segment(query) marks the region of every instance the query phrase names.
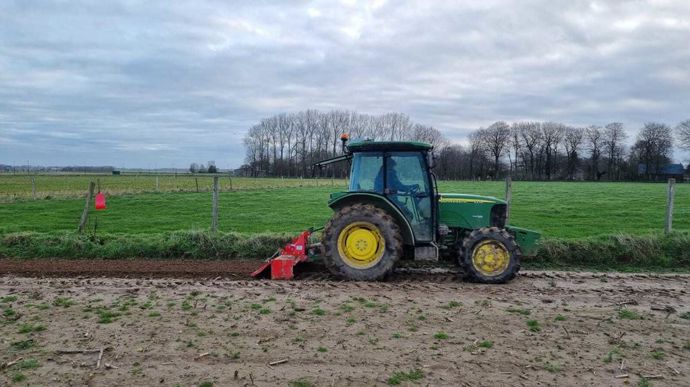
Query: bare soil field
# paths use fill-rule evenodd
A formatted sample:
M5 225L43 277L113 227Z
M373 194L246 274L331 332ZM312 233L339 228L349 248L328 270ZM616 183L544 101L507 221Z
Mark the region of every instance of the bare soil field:
M219 276L227 278L250 279L249 274L258 268L264 261L256 260L147 260L143 259L131 260L74 260L58 259L22 260L0 259L0 274L14 274L28 276L77 276L142 277L180 277Z
M30 277L8 273L0 275L0 385L59 385L264 386L287 385L293 386L394 385L448 386L631 385L690 386L690 275L525 272L508 285L496 286L447 281L397 278L385 283L338 282L330 280L279 282L213 277L136 278L88 277Z

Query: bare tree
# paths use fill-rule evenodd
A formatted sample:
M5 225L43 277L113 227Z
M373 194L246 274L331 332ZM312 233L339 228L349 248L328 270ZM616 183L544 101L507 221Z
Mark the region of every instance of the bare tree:
M278 165L274 170L276 175L283 175L289 172L289 165L286 165L285 160L286 152L287 150L288 159L290 159L291 151L292 124L291 121L286 114L280 114L277 118L277 127L279 138L278 136L279 159L273 161Z
M524 146L529 156L529 179L536 179L536 163L537 149L542 139L541 124L537 122L525 122L516 124L520 133L520 137L522 138Z
M520 134L520 130L517 123L513 123L510 130L510 135L509 146L512 147L512 157L510 151L508 153L510 165L510 172L511 176L518 171L518 162L523 145ZM524 157L523 162L524 164Z
M623 127L623 124L618 122L614 122L606 125L603 134L603 144L606 150L606 155L608 168L607 169L608 178L612 180L619 179L620 169L620 164L622 163L623 151L623 141L628 137Z
M493 174L494 178L498 178L500 171L500 159L503 154L504 150L508 147L510 139L510 128L508 124L502 121L498 121L489 126L483 133L483 140L487 149L493 157L494 161L493 166Z
M650 122L645 124L638 134L636 143L633 147L633 153L636 154L639 160L645 167L645 173L647 178L652 178L652 176L660 171L664 164L669 163L672 152L673 144L672 129L667 125L659 123Z
M435 170L437 174L447 179L455 179L472 178L471 174L468 172L469 156L465 150L461 145L449 145L443 147L438 153L438 162Z
M426 126L418 124L415 124L412 128L412 135L411 137L413 140L425 142L431 144L436 150L440 150L447 145L447 141L444 137L440 131L430 126Z
M554 171L555 160L558 152L558 146L562 138L565 126L563 124L552 122L548 122L541 125L542 131L542 135L543 147L546 157L544 168L546 179L550 180Z
M690 150L690 118L678 124L676 128L676 132L678 139L680 143L679 145L685 149Z
M584 129L580 128L566 127L564 133L563 142L566 152L567 160L566 171L568 179L573 180L578 164L578 152L583 143L584 135Z
M331 112L331 128L333 135L332 142L332 154L333 156L337 155L339 151L340 137L345 131L349 129L350 125L350 115L348 112L340 111Z
M469 170L470 175L473 180L476 176L481 176L481 168L479 173L476 172L477 162L483 159L484 151L486 149L484 140L485 136L485 129L480 128L479 130L470 133L469 138L470 147Z
M586 129L586 146L590 153L590 167L592 180L599 180L601 176L599 169L599 165L603 143L603 131L601 127L592 125Z
M278 143L279 143L278 139L279 135L278 128L278 116L274 116L269 118L261 120L260 126L261 126L264 132L266 143L266 156L268 160L268 166L266 167L271 167L275 168L276 165L275 160L277 160ZM270 173L275 173L275 170L266 171Z

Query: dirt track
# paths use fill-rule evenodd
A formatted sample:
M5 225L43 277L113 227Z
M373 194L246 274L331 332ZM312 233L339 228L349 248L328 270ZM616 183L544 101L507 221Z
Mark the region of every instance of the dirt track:
M286 385L300 379L322 386L385 384L398 381L415 385L627 385L636 385L643 375L654 385L690 385L690 320L680 317L690 310L690 275L639 275L544 272L527 272L506 286L489 286L454 282L410 281L402 278L386 283L333 282L328 280L283 282L236 280L209 275L205 278L29 278L6 274L0 278L0 309L0 364L22 357L38 363L19 363L0 370L0 385L9 384L18 373L27 377L23 383L53 385L170 385L196 386L207 380L219 385ZM100 369L94 368L99 354L57 354L58 350L106 348ZM288 359L285 363L269 366L270 362ZM406 381L401 371L416 381Z
M63 259L45 260L22 260L0 259L0 274L13 274L29 276L112 276L141 277L206 277L249 278L249 274L263 262L258 260L143 260L67 260Z

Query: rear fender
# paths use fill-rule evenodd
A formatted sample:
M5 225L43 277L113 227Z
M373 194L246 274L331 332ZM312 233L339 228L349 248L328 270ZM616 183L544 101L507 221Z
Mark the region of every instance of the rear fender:
M333 195L328 204L335 212L344 207L359 203L366 204L370 204L382 209L391 215L396 221L401 230L404 243L413 246L415 245L415 240L414 233L410 224L398 208L388 199L382 195L374 193L351 192L353 193L338 194L338 196Z

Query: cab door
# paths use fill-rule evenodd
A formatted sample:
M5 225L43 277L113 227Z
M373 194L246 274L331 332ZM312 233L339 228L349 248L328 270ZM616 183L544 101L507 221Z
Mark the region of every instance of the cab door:
M386 171L384 193L401 211L410 223L415 235L415 239L419 242L430 242L434 240L432 202L433 196L431 183L427 171L426 160L422 153L416 152L393 152L386 154L384 161Z

